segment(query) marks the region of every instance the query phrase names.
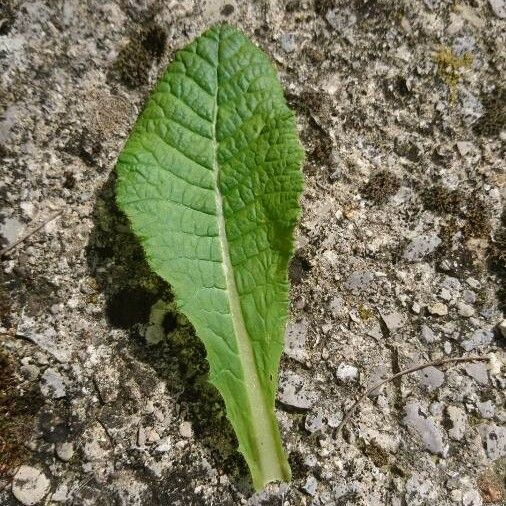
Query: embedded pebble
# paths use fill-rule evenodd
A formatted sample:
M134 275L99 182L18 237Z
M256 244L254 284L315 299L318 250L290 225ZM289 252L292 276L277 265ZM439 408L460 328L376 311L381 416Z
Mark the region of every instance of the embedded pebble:
M61 443L57 443L56 446L56 453L59 459L65 462L67 462L71 460L74 454L74 448L72 443L70 442L65 442Z
M66 503L69 499L69 488L67 484L64 483L59 485L55 491L51 496L51 502L62 503Z
M297 374L292 372L288 372L280 377L279 392L279 400L284 404L302 410L308 410L313 406L317 398L315 393L306 386L303 378Z
M305 483L302 488L308 495L313 496L316 494L318 483L315 477L310 475L311 476L308 476Z
M336 377L343 382L354 381L358 378L359 374L359 369L352 365L344 363L340 363L337 368L336 373Z
M9 246L13 244L20 235L24 227L22 223L16 218L5 218L0 224L0 236L4 238L6 242L5 246Z
M23 505L28 506L39 504L44 498L50 490L50 481L41 470L27 465L23 465L18 470L14 476L12 483L12 492L15 498Z
M288 323L285 335L285 345L284 350L285 354L296 361L303 362L308 358L306 347L306 341L309 325L307 319L304 318L296 322Z
M428 307L429 314L439 316L444 316L448 314L448 308L446 304L438 302L437 302Z
M482 499L479 491L475 489L471 489L473 490L468 490L463 493L462 498L462 505L465 506L481 506L483 505L483 501Z
M488 0L491 8L495 15L501 19L505 19L506 17L506 0Z
M482 418L488 419L492 419L494 417L495 413L495 407L491 400L487 400L489 401L481 402L477 402L476 405L477 409L480 414Z
M403 327L404 323L405 323L405 319L403 315L397 312L381 312L381 317L386 326L391 333Z
M403 258L409 262L417 262L422 260L426 256L434 252L441 243L441 239L435 234L425 234L427 235L422 235L415 238L408 244L404 251Z
M477 428L481 435L488 457L492 460L496 460L505 456L506 456L506 426L497 426L495 423L490 425L481 425Z
M465 365L464 369L466 373L480 384L483 385L487 385L489 381L488 378L488 373L486 365L482 362L474 362Z
M470 290L466 289L462 291L462 297L464 301L468 304L473 304L476 302L477 298L476 293Z
M188 439L193 437L193 431L191 422L187 421L183 421L179 426L179 432L181 436Z
M439 388L444 383L445 379L444 373L440 370L433 366L429 366L417 372L421 384L430 388L433 389Z
M467 416L465 412L462 408L455 406L448 406L447 411L448 416L452 425L452 427L448 431L449 438L459 441L462 439L465 433L467 420Z
M110 440L104 428L100 423L96 422L87 429L84 434L84 444L82 448L86 460L93 462L103 461L107 458L110 452Z
M428 343L433 343L438 341L439 339L438 337L430 327L424 324L421 327L421 335L424 340Z
M148 345L155 345L161 342L165 337L165 331L163 327L164 318L165 318L168 312L168 307L166 302L162 300L157 300L151 308L150 313L149 320L144 332L144 336Z
M474 316L475 312L474 308L471 306L467 304L462 302L458 302L457 305L458 314L464 317L470 317Z
M337 318L338 317L343 316L345 313L345 305L343 299L339 296L335 296L330 300L329 304L329 308L333 316Z
M41 383L40 387L41 391L44 396L49 397L56 399L61 398L66 396L66 391L65 382L63 376L57 371L51 368L47 368L44 372L41 378Z
M313 433L322 429L324 425L323 422L323 414L319 411L306 415L304 424L305 428L308 432Z
M159 440L154 450L158 453L166 453L171 451L173 447L174 446L170 437L169 436ZM182 442L186 443L185 441Z
M470 351L483 348L489 345L492 341L494 336L493 332L486 330L478 330L473 333L469 338L462 341L461 345L465 351Z
M458 293L462 288L461 282L456 278L455 277L446 275L441 282L440 285L441 288L446 290L452 294L454 295Z
M445 444L443 432L440 426L433 420L423 413L422 407L418 401L408 401L405 408L406 415L402 421L416 432L428 451L434 454L438 454L444 457L446 457L448 450L448 446Z
M348 277L344 284L344 287L353 292L358 293L368 288L369 286L375 278L374 272L370 271L355 271Z
M290 53L294 51L297 47L295 36L293 33L285 33L280 36L280 44L282 48L286 53Z

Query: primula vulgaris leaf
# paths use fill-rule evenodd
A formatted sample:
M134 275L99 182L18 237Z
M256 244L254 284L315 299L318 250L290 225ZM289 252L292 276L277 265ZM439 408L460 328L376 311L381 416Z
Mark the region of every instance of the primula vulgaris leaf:
M118 160L117 202L130 219L134 231L143 244L148 262L155 271L172 285L181 311L189 318L205 345L210 366L210 379L224 398L228 417L232 424L257 489L274 480L290 480L290 470L281 442L274 411L279 366L288 307L287 265L293 250L293 230L299 214L299 198L302 188L300 165L303 157L292 113L287 107L276 73L267 57L241 33L229 26L214 26L177 54L146 104Z

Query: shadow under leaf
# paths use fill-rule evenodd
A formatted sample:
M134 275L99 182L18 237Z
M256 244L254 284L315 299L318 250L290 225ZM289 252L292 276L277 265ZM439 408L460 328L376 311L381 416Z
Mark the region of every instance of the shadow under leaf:
M180 418L191 420L195 438L206 450L216 467L227 474L232 484L245 492L251 488L247 467L237 448L236 437L226 417L223 400L215 388L207 381L209 369L204 347L185 317L175 311L166 313L163 322L164 339L156 345L147 345L142 330L148 324L152 305L159 300L169 303L174 300L169 284L152 272L144 257L142 248L130 229L128 221L115 204L115 176L114 171L96 196L96 202L93 215L94 227L87 246L86 255L89 269L106 301L106 316L110 327L128 330L130 336L129 349L135 357L153 369L158 376L166 382L169 394L177 399Z

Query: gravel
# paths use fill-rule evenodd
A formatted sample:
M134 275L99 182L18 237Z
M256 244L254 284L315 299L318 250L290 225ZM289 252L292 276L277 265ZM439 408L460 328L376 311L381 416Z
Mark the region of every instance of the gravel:
M3 257L0 288L0 352L1 386L2 450L0 454L0 504L14 505L24 483L12 478L28 467L41 504L286 504L409 504L485 504L491 493L498 505L506 501L501 487L485 484L502 483L506 382L504 378L504 183L500 169L503 165L504 121L504 0L449 2L326 1L252 2L197 0L190 2L60 1L3 2L0 23L0 171L0 249L61 211L61 215ZM169 286L153 275L114 200L114 163L148 94L177 49L218 20L239 26L269 55L278 70L289 105L294 110L306 156L301 218L291 270L290 316L275 411L293 472L293 481L255 494L219 397L209 383L205 353L188 321L180 313ZM429 368L390 382L361 403L341 434L334 433L346 410L368 386L407 367L461 354L488 356L492 360Z
M22 504L26 506L30 506L40 504L49 491L50 487L50 481L42 471L30 466L24 465L19 468L14 476L12 483L12 492L15 498Z

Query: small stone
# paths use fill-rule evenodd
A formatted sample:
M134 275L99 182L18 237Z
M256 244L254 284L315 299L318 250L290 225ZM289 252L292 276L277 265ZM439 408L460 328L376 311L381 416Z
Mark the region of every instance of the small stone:
M342 412L331 412L327 417L327 425L331 428L337 428L341 422L343 418L343 416Z
M444 288L442 288L439 295L443 300L447 301L447 302L452 300L452 294L448 289Z
M383 338L383 334L379 323L376 323L366 331L366 334L370 337L376 340L380 340Z
M421 327L421 334L423 339L428 343L433 343L439 340L439 339L432 329L428 326L424 324Z
M144 333L144 336L148 345L155 345L161 342L165 337L165 331L163 324L165 318L168 312L168 303L162 300L158 300L152 305L150 312L149 320Z
M304 298L302 297L297 297L294 302L294 305L295 309L301 310L305 308L306 304L306 302Z
M438 454L446 458L448 447L445 443L442 430L438 424L423 413L422 407L418 401L409 401L406 405L406 415L403 420L404 423L415 431L421 439L427 450L434 454Z
M409 262L417 262L422 260L426 256L434 252L441 243L441 239L436 234L432 233L430 234L422 235L415 238L408 244L404 251L403 258Z
M452 351L452 346L451 342L447 341L446 340L443 346L444 351L448 356Z
M179 432L182 437L189 439L193 437L193 433L192 426L191 422L187 421L183 421L179 426Z
M458 312L460 316L466 317L470 317L474 316L475 312L473 307L463 302L458 302L457 305Z
M287 372L280 378L279 393L279 400L284 404L298 409L305 410L311 409L316 400L316 394L304 385L304 379L296 373L291 372Z
M354 381L358 379L359 374L359 370L353 365L344 363L340 363L337 368L336 372L336 376L340 381L347 382Z
M480 362L476 362L465 365L464 369L465 369L466 373L480 384L483 385L488 385L488 374L486 366Z
M445 377L444 373L435 367L429 366L418 372L418 376L421 384L433 390L440 387L444 383Z
M506 18L506 1L504 0L489 0L489 3L492 10L496 16L502 19Z
M462 499L462 505L465 506L480 506L484 505L482 499L478 490L472 489L473 490L468 490L463 494Z
M170 437L168 436L161 439L160 439L155 449L156 452L161 453L166 453L170 451L173 447L173 445ZM186 444L188 443L185 441L180 441L182 442Z
M306 341L309 325L308 320L304 318L298 321L288 324L285 335L285 346L284 351L286 355L295 360L301 362L306 361L308 357L306 349Z
M494 424L490 425L482 425L477 428L480 433L488 456L491 460L496 460L506 456L506 426L498 426Z
M140 426L139 427L137 433L137 446L141 448L144 448L146 444L146 433L144 427Z
M15 498L22 504L26 506L36 505L42 501L49 491L50 487L50 482L43 472L33 467L24 465L19 468L14 477L12 483L12 492Z
M146 430L146 441L149 445L150 444L156 443L160 441L160 436L158 432L153 428L150 428Z
M477 298L476 293L473 291L466 289L462 291L462 297L464 301L468 304L473 304L476 302Z
M374 272L370 271L355 271L348 277L344 284L344 287L353 292L357 293L367 289L372 282L375 278Z
M57 443L56 446L56 453L59 459L65 462L67 462L71 460L73 456L74 452L74 448L72 443L70 442L63 442L61 443Z
M286 53L290 53L294 51L297 47L295 36L293 33L283 33L280 37L280 44L282 48Z
M468 339L464 340L461 344L465 351L471 351L477 349L481 349L489 345L492 341L494 336L493 332L481 329L474 332Z
M381 317L387 328L391 333L403 327L405 321L403 315L397 312L385 313L381 312Z
M313 433L322 429L323 427L323 416L321 412L317 412L315 413L311 413L305 416L305 428L308 432Z
M27 380L32 382L37 380L40 374L40 369L36 366L32 364L21 365L20 370L21 373Z
M5 218L1 224L0 222L0 234L5 240L7 244L3 246L9 246L13 244L21 234L24 227L22 223L18 219L14 218Z
M448 314L448 309L447 305L439 302L437 302L432 305L428 307L428 310L431 315L444 316Z
M414 302L412 305L412 310L415 314L419 314L421 311L421 306L418 302Z
M339 296L334 296L329 303L329 308L333 316L336 318L344 315L346 311L345 310L345 305L343 299Z
M64 483L60 485L59 485L56 490L51 496L51 502L60 503L67 503L69 498L69 496L68 498L69 492L68 485Z
M311 476L308 476L305 483L302 488L308 495L313 496L316 494L317 487L318 483L315 477L310 475Z
M458 150L463 157L464 157L475 149L475 148L472 142L466 141L457 141L456 145Z
M440 285L441 288L444 289L448 290L451 294L456 295L462 288L461 281L460 283L459 279L452 276L445 275Z
M61 398L66 396L66 389L64 379L62 375L57 371L51 368L47 368L44 372L41 378L41 383L40 388L43 395L55 399Z
M468 277L467 279L466 277L466 282L471 288L475 289L479 289L481 285L479 281L474 278L470 277Z
M495 407L491 400L487 400L489 401L482 402L478 402L477 401L476 406L482 418L488 419L492 419L495 415Z
M429 406L429 410L432 416L439 418L443 415L444 405L443 403L438 401L433 401Z
M462 494L463 496L462 490L458 489L451 490L450 497L453 503L461 504L462 500Z
M33 219L35 214L35 206L32 202L26 201L22 202L20 202L19 207L21 209L23 216L29 219Z
M440 263L440 269L443 271L450 271L452 268L452 263L451 261L447 259L443 259Z
M448 432L450 438L459 441L463 438L466 429L467 417L465 412L462 408L455 406L449 406L447 409L447 413L449 418L452 425Z
M435 234L427 234L416 237L409 243L404 251L404 259L410 262L418 262L428 255L434 252L441 243L441 239Z

